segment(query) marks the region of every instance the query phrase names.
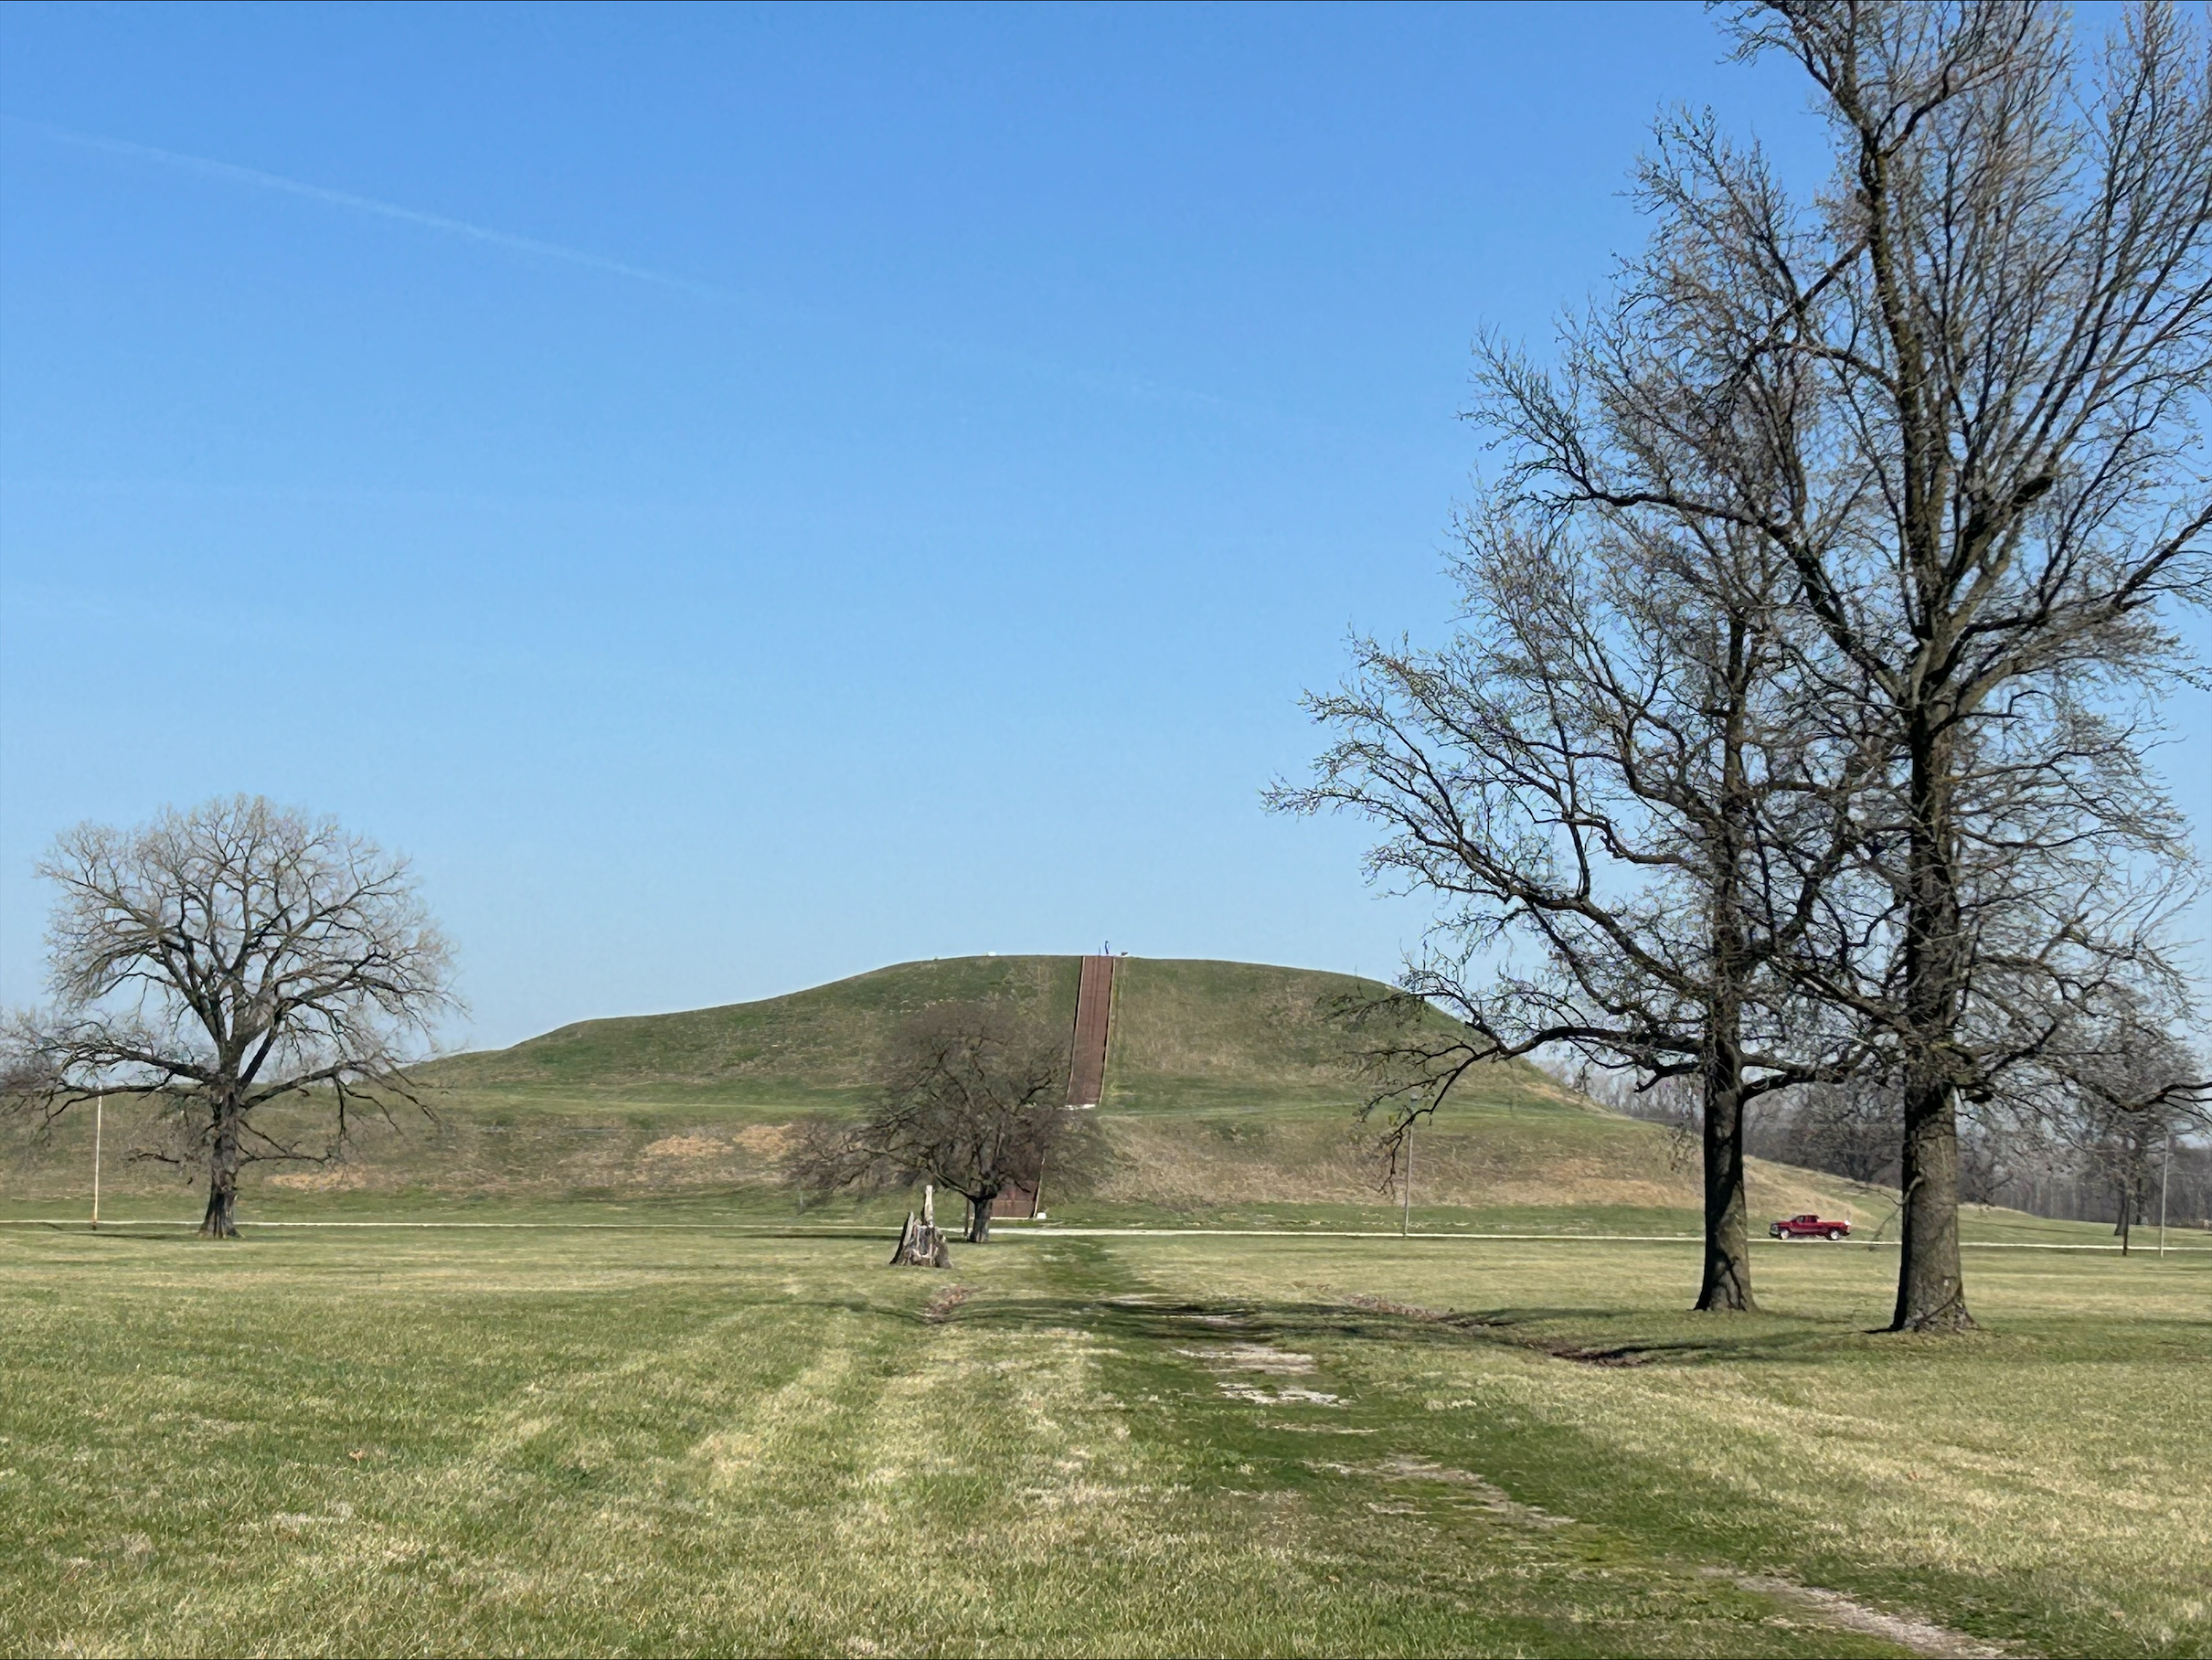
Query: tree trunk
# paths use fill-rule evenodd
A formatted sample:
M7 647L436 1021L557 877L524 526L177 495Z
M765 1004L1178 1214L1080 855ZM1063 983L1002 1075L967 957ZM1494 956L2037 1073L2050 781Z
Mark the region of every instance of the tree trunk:
M950 1254L944 1233L932 1223L909 1211L899 1242L891 1256L889 1265L928 1266L940 1268L950 1267Z
M1904 1003L1909 1027L1901 1155L1902 1223L1899 1273L1891 1331L1959 1332L1974 1326L1965 1304L1959 1244L1959 1154L1953 1059L1958 1027L1962 942L1951 808L1954 757L1951 738L1934 729L1937 713L1922 708L1909 732L1911 775Z
M1948 1078L1921 1076L1909 1080L1905 1104L1902 1186L1903 1224L1898 1286L1891 1330L1952 1332L1973 1328L1963 1293L1957 1199L1958 1152L1955 1098Z
M1719 825L1712 882L1710 991L1707 1004L1703 1066L1703 1126L1704 1263L1697 1311L1753 1312L1756 1307L1751 1287L1744 1175L1742 1016L1748 954L1739 902L1745 849L1749 845L1752 805L1745 771L1745 713L1753 676L1749 631L1743 616L1729 619L1727 721L1723 734Z
M1744 1183L1743 1111L1740 1057L1733 1041L1717 1042L1706 1066L1703 1133L1704 1200L1704 1268L1697 1311L1757 1312L1750 1277L1747 1197Z
M967 1242L977 1244L987 1243L989 1240L992 1210L998 1190L991 1189L977 1197L970 1197L970 1222L966 1237Z
M237 1176L239 1165L239 1116L227 1103L218 1103L209 1160L210 1176L207 1202L199 1235L212 1239L236 1239L235 1212Z

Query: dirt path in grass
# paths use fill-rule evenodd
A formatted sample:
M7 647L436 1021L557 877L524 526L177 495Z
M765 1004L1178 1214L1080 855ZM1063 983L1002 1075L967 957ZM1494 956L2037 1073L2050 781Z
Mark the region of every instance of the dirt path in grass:
M1926 1622L1881 1612L1841 1595L1686 1561L1674 1540L1656 1547L1616 1526L1590 1523L1536 1504L1514 1450L1502 1443L1493 1469L1480 1446L1451 1442L1420 1399L1379 1390L1332 1359L1347 1335L1340 1308L1174 1294L1150 1282L1101 1242L1058 1241L1040 1262L1066 1315L1101 1343L1106 1388L1119 1399L1141 1403L1147 1443L1177 1468L1174 1485L1241 1503L1275 1548L1330 1568L1329 1580L1379 1582L1444 1614L1454 1643L1503 1644L1506 1652L1548 1652L1564 1638L1586 1652L1977 1655L2000 1653ZM987 1303L954 1315L990 1318ZM1229 1514L1214 1514L1214 1527L1237 1527Z
M1746 1589L1797 1607L1832 1628L1853 1631L1891 1641L1919 1655L1943 1660L1994 1660L2009 1653L1963 1633L1922 1619L1888 1613L1834 1591L1771 1576L1739 1573L1718 1568L1706 1570Z

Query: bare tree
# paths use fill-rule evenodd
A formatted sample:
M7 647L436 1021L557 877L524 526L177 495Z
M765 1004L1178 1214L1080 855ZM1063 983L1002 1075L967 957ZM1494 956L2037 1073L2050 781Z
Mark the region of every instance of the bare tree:
M128 833L90 824L62 835L37 872L62 889L49 929L51 1009L14 1017L9 1032L11 1094L52 1119L100 1093L144 1095L162 1104L178 1133L173 1150L149 1155L207 1168L208 1194L201 1234L234 1238L238 1173L259 1160L325 1161L342 1155L354 1118L365 1108L388 1115L391 1101L417 1100L402 1067L431 1039L432 1022L459 1006L451 990L449 950L420 903L406 862L335 825L242 796L164 815ZM267 1133L254 1114L286 1097L328 1103L332 1133L315 1146Z
M881 1092L857 1125L817 1124L787 1162L787 1174L803 1191L823 1194L927 1182L963 1196L970 1205L969 1241L988 1242L993 1202L1012 1186L1034 1187L1047 1165L1076 1180L1094 1159L1095 1132L1087 1114L1067 1106L1069 1040L993 1003L932 1005L903 1024L881 1056Z
M2070 1151L2077 1177L2093 1189L2101 1189L2124 1249L2134 1227L2151 1218L2162 1162L2173 1139L2212 1123L2212 1083L2207 1083L2203 1063L2175 1032L2138 1016L2110 1021L2085 1040L2068 1045L2046 1091L2021 1102L2007 1102L2024 1140Z
M1641 319L1662 335L1735 345L1735 361L1630 352L1524 435L1554 500L1656 510L1751 534L1789 559L1870 731L1891 747L1892 770L1855 802L1869 869L1888 889L1888 952L1848 976L1816 972L1803 982L1891 1049L1902 1095L1904 1218L1896 1329L1968 1326L1957 1229L1959 1105L2002 1092L2086 1002L2175 991L2161 929L2189 889L2181 829L2141 760L2153 726L2141 703L2182 654L2164 612L2207 597L2212 498L2202 479L2199 420L2212 365L2212 119L2203 35L2161 4L2133 9L2086 74L2064 13L2012 0L1789 0L1737 16L1742 52L1787 55L1809 74L1834 143L1834 176L1809 206L1794 205L1757 152L1733 148L1704 120L1674 122L1643 179L1667 258L1641 267ZM1639 447L1607 441L1622 430L1649 435Z
M1514 353L1485 346L1481 362L1482 412L1526 463L1460 523L1463 621L1451 645L1432 652L1358 641L1354 678L1307 707L1338 735L1306 787L1276 786L1270 802L1284 810L1353 809L1388 827L1369 870L1444 900L1429 955L1408 967L1404 990L1460 1016L1465 1035L1441 1038L1420 1020L1377 1023L1396 1136L1439 1106L1471 1067L1558 1044L1637 1072L1646 1088L1679 1077L1696 1080L1705 1186L1705 1255L1698 1309L1753 1308L1744 1176L1745 1108L1765 1092L1850 1074L1866 1048L1848 1024L1822 1022L1775 964L1851 957L1865 924L1830 891L1851 880L1857 827L1836 810L1881 757L1839 712L1833 685L1849 683L1847 664L1809 678L1802 665L1834 654L1797 606L1799 578L1781 552L1735 526L1648 505L1567 498L1542 487L1549 442L1574 399ZM1609 374L1672 375L1710 344L1666 336L1632 302L1569 334L1562 346L1571 379L1597 383ZM1601 407L1587 417L1595 440L1644 456L1648 466L1698 471L1701 459Z
M1870 1069L1845 1082L1812 1085L1774 1101L1752 1144L1759 1156L1836 1174L1866 1186L1894 1176L1898 1155L1901 1120L1897 1091L1892 1083Z
M1968 1114L1960 1130L1959 1187L1961 1200L1966 1204L1994 1205L2001 1203L2001 1196L2015 1175L2019 1157L2030 1152L2009 1136L1991 1132Z

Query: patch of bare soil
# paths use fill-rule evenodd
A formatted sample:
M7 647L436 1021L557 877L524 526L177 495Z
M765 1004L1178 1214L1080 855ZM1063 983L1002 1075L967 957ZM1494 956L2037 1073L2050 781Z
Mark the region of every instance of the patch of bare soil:
M787 1126L753 1124L731 1132L706 1125L671 1133L644 1144L629 1176L657 1189L753 1181L788 1150L792 1139Z
M1279 1349L1263 1343L1238 1342L1175 1349L1175 1353L1199 1361L1215 1374L1216 1388L1228 1398L1262 1406L1298 1405L1336 1406L1343 1403L1339 1395L1292 1384L1278 1383L1271 1389L1236 1375L1255 1373L1276 1378L1311 1375L1315 1364L1312 1355ZM1181 1316L1214 1329L1234 1328L1244 1324L1239 1316L1218 1314L1202 1314Z
M1835 1591L1804 1585L1774 1576L1748 1574L1719 1569L1707 1569L1706 1573L1727 1579L1744 1589L1792 1604L1832 1626L1879 1637L1921 1655L1945 1660L1996 1660L2007 1652L1963 1633L1919 1618L1885 1612Z
M1272 1390L1232 1378L1217 1377L1215 1385L1222 1394L1231 1399L1264 1406L1303 1404L1331 1406L1341 1405L1341 1398L1335 1394L1292 1385L1282 1385Z
M353 1191L368 1186L367 1176L356 1165L335 1165L328 1167L271 1175L266 1178L270 1186L296 1190L315 1192Z
M790 1124L775 1125L749 1125L734 1133L732 1138L738 1145L763 1159L771 1160L781 1158L790 1148L793 1139L793 1126Z
M974 1288L955 1284L941 1288L932 1296L923 1311L922 1319L930 1324L941 1324L949 1320L959 1307L973 1295Z
M1574 1518L1517 1502L1489 1481L1473 1472L1441 1465L1432 1461L1406 1454L1395 1454L1382 1460L1357 1465L1310 1460L1310 1467L1363 1478L1434 1483L1460 1489L1485 1510L1505 1520L1523 1525L1550 1527L1570 1525Z
M1292 1376L1311 1374L1315 1368L1313 1356L1277 1349L1264 1344L1244 1343L1223 1346L1176 1349L1175 1353L1216 1366L1238 1370Z

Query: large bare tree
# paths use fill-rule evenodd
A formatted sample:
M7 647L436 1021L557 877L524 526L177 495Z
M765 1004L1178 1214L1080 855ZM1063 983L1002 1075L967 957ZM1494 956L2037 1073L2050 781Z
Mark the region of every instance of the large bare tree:
M447 945L422 907L407 863L335 825L243 795L164 815L130 832L89 824L62 835L37 872L61 889L49 931L51 1008L11 1021L11 1073L19 1098L52 1116L104 1093L148 1096L165 1108L179 1135L161 1156L206 1165L208 1183L203 1235L234 1237L239 1171L256 1160L326 1160L342 1155L355 1115L415 1097L402 1067L428 1046L435 1020L455 1009ZM332 1132L313 1144L267 1131L256 1112L284 1099L327 1104Z
M1011 1186L1035 1187L1048 1165L1077 1178L1092 1160L1094 1133L1089 1114L1067 1106L1069 1038L995 1003L948 1003L928 1006L900 1025L879 1057L879 1092L856 1123L820 1123L804 1134L786 1165L789 1176L804 1192L863 1191L924 1181L965 1197L970 1206L968 1240L988 1242L993 1203Z
M1596 504L1553 505L1508 486L1463 515L1454 563L1465 612L1452 644L1436 651L1358 641L1353 678L1308 708L1337 734L1308 785L1275 789L1270 800L1285 810L1352 809L1387 827L1369 870L1443 902L1428 953L1408 966L1405 991L1461 1017L1458 1036L1415 1018L1367 1023L1396 1139L1441 1107L1459 1080L1487 1061L1558 1044L1637 1073L1647 1087L1686 1078L1699 1090L1706 1246L1698 1309L1753 1308L1743 1147L1746 1106L1766 1091L1849 1073L1862 1048L1846 1025L1823 1031L1773 962L1848 952L1826 890L1847 878L1856 831L1833 810L1871 753L1856 736L1829 734L1791 671L1819 639L1791 642L1796 579L1786 559L1735 527ZM1550 387L1510 352L1485 351L1482 379L1497 424L1509 433L1555 407Z
M1969 1325L1957 1231L1959 1108L2005 1092L2067 1028L2097 1025L2100 1009L2178 996L2162 931L2191 885L2183 830L2142 760L2154 728L2144 702L2182 657L2170 608L2204 601L2212 577L2200 421L2212 367L2212 116L2204 31L2162 4L2130 10L2099 54L2085 54L2059 9L2001 0L1916 5L1788 0L1736 16L1743 52L1787 56L1807 72L1832 142L1833 174L1807 202L1793 201L1757 150L1732 147L1707 120L1671 125L1643 181L1660 229L1611 341L1572 395L1525 425L1524 482L1540 479L1554 499L1732 527L1782 556L1891 766L1855 798L1877 950L1846 973L1810 972L1802 984L1888 1048L1901 1096L1904 1221L1895 1328L1941 1331Z

